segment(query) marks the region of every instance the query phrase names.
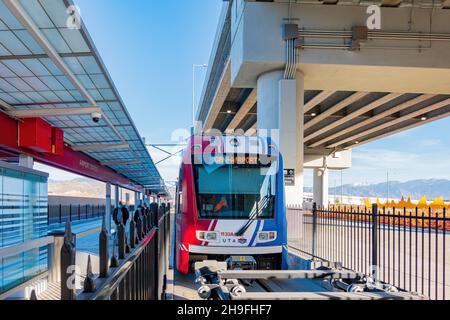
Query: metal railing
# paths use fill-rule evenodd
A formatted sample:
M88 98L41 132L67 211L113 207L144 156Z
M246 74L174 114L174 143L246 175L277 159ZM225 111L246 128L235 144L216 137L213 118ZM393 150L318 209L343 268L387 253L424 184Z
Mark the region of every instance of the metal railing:
M48 205L48 224L63 223L69 220L70 222L77 221L85 220L102 217L105 213L106 209L106 205L89 205L73 204L65 205L59 204L61 205ZM112 207L111 212L112 212L114 207Z
M71 267L74 263L75 249L70 233L70 227L66 231L63 244L61 248L61 300L156 300L164 298L166 286L166 273L168 261L168 252L170 221L170 205L162 205L152 204L149 209L142 209L135 222L133 218L129 224L128 238L123 225L117 226L117 237L114 241L112 257L109 258L108 246L109 236L104 224L99 236L100 248L99 252L100 268L98 277L93 275L89 258L88 262L86 276L83 282L82 290L77 290L70 279L73 279L75 272Z
M48 205L48 216L47 221L49 225L54 224L59 224L64 223L68 221L72 222L86 220L90 219L101 218L105 214L106 210L106 206L97 204L74 204L64 205L60 204L58 205ZM132 205L128 207L130 212L134 212L136 206ZM113 212L115 207L111 206L110 212Z
M315 259L332 262L339 262L345 268L376 277L380 281L393 285L402 290L414 292L425 295L432 299L439 300L449 299L450 281L450 259L446 252L450 246L448 234L450 230L450 221L445 208L438 209L424 208L378 208L376 204L371 208L364 207L332 206L327 209L314 206L312 210L304 210L294 207L287 208L289 246Z

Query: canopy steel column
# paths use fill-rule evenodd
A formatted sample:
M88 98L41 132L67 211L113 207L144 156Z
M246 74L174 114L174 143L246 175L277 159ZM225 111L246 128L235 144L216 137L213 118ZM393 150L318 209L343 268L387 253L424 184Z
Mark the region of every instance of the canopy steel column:
M128 210L130 207L130 194L127 192L125 195L125 206Z
M313 198L315 203L319 206L328 207L329 203L329 171L326 167L322 169L314 169L313 186Z
M136 192L135 193L135 211L141 204L140 193Z
M19 165L23 167L30 168L28 169L33 169L34 165L34 161L33 157L24 154L20 154L19 157Z
M294 171L295 179L293 185L285 185L286 199L286 203L290 205L303 205L303 175L304 153L304 79L302 72L297 72L296 79L292 80L288 80L284 79L284 69L263 74L258 79L258 119L257 123L259 136L263 136L267 133L278 145L284 161L284 169Z
M106 227L109 233L111 232L111 203L112 205L111 196L111 185L110 183L106 183L106 193L105 212L105 217Z
M114 206L116 209L119 205L119 186L115 185L115 189L114 192L115 190Z

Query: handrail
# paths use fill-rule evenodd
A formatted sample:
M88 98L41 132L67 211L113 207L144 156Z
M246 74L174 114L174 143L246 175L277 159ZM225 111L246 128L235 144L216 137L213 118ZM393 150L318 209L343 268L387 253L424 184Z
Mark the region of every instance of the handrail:
M45 246L53 243L54 241L54 237L52 236L49 236L42 238L15 245L9 246L4 248L0 248L0 258L7 257L12 255L16 255L21 253Z
M86 274L83 278L81 291L77 284L73 282L73 276L78 275L77 268L73 268L76 264L76 236L72 231L70 222L68 221L64 232L60 231L51 233L47 237L0 249L0 257L23 252L39 247L48 246L48 270L47 275L49 283L61 284L59 299L64 300L143 300L164 299L167 282L167 268L169 257L170 211L170 205L153 203L149 208L145 207L141 208L138 217L130 222L130 234L126 233L123 225L119 225L118 232L113 245L113 254L109 255L109 234L106 228L106 221L104 216L99 238L100 272L98 276L93 274L92 269L91 257L89 256L87 262ZM98 230L98 228L90 228L89 234ZM33 289L32 296L36 298L36 293Z
M45 237L18 244L2 248L0 248L0 258L6 257L19 254L25 252L38 248L53 244L54 242L54 237L52 236ZM95 227L75 235L78 238L86 236L101 230L99 227Z
M112 272L109 278L104 279L96 278L96 284L98 285L98 289L94 294L86 293L82 293L76 298L79 300L106 300L111 296L130 270L134 263L138 258L146 247L150 242L156 234L157 227L154 227L150 232L146 239L141 243L139 247L133 250L117 268L111 268Z
M170 216L170 207L161 206L154 208L153 214L151 211L144 215L143 221L130 225L130 229L136 227L137 235L143 232L144 237L134 250L132 244L132 238L126 239L131 248L131 252L123 256L123 259L116 257L115 252L113 255L118 263L117 267L109 267L109 277L94 276L91 272L87 277L84 285L85 289L81 292L76 294L74 298L78 300L99 300L136 298L137 299L157 299L164 292L165 272L167 256L164 249L167 244L168 230L168 223ZM144 230L139 231L139 223ZM124 249L121 249L121 242L119 242L119 251ZM89 284L86 290L86 280Z

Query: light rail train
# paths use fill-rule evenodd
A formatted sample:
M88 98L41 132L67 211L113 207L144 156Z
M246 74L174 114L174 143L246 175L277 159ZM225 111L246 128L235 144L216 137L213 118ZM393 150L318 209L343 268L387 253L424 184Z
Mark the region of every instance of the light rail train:
M184 275L192 271L195 262L207 260L225 261L231 257L240 257L243 263L250 256L256 263L256 269L273 270L287 269L287 243L286 216L284 188L283 161L276 145L271 144L271 139L239 136L192 136L184 152L177 189L176 206L176 236L175 255L177 270Z

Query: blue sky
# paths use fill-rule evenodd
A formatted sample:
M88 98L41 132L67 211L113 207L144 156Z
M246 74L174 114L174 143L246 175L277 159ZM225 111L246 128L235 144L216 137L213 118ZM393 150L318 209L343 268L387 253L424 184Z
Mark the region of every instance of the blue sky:
M80 7L82 17L140 133L151 143L159 143L170 142L171 133L178 128L187 128L191 125L192 65L208 63L222 4L222 0L166 0L162 1L146 0L75 0L76 4ZM450 118L354 149L353 168L343 172L343 183L373 183L385 181L388 169L392 180L403 181L426 178L450 178ZM160 165L161 174L168 180L175 180L177 173L177 159ZM197 74L197 99L200 94L205 72L200 69ZM74 176L53 170L50 177L58 179L69 179ZM340 173L336 172L330 175L330 185L340 184ZM311 173L307 171L305 182L307 186L311 185ZM151 151L153 157L157 160L163 156L159 153Z

